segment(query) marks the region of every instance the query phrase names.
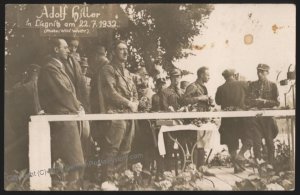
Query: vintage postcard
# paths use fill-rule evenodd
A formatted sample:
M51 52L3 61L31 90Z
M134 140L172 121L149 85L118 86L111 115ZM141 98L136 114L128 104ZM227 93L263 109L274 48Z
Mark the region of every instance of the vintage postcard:
M5 139L4 187L6 191L173 191L290 191L295 189L295 160L296 58L296 6L292 4L154 4L94 4L84 3L80 4L5 4L5 11Z

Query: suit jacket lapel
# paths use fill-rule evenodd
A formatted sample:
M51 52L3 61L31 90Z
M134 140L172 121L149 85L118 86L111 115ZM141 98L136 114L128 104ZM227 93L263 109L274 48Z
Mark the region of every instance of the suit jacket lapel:
M66 72L64 68L65 67L63 63L57 59L53 58L53 64L56 65L62 74L63 75L65 76L70 83L70 85L72 89L73 92L76 93L76 91L72 81L71 80L69 76Z
M125 79L130 77L129 76L126 72L128 72L124 70L124 76L121 72L121 70L116 67L115 68L115 69L118 75L119 74L120 75L126 84L127 87L129 91L133 91L132 90L129 86L129 84L127 80Z

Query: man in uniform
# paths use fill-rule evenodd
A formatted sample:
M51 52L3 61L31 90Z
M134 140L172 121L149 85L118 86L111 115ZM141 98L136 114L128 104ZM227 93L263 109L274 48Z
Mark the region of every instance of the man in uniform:
M162 92L166 85L166 77L163 75L159 74L155 76L154 80L156 93L152 96L152 106L151 111L154 112L160 112L161 110L161 102ZM156 180L159 180L159 177L162 176L163 172L163 159L159 153L158 150L158 146L157 142L158 138L159 127L155 127L153 134L154 148L154 156L156 163L157 167L156 174Z
M226 82L222 85L218 87L215 98L216 104L221 105L221 110L243 110L245 107L245 100L247 87L247 83L238 81L234 78L235 74L235 70L231 69L225 69L222 74ZM219 130L221 136L220 137L221 144L226 144L234 167L234 173L242 172L244 169L240 164L235 161L236 155L239 148L239 139L244 137L242 133L247 132L245 129L245 118L222 118L221 123Z
M163 75L158 74L155 78L155 84L156 92L152 97L152 106L151 111L156 112L162 111L161 110L161 102L162 92L164 88L165 90L166 82L166 77Z
M112 62L108 65L104 65L102 69L102 88L104 91L104 100L107 112L108 113L124 113L137 112L138 106L138 96L136 88L132 78L132 74L125 68L125 62L127 61L128 51L126 43L122 41L116 41L113 47L113 57ZM102 163L102 181L111 180L116 172L120 173L127 169L128 155L130 152L135 129L134 120L114 120L109 122L108 126L104 129L103 135L104 135L102 143L102 155L106 162Z
M84 80L87 86L88 92L90 91L90 84L91 78L86 76L87 71L89 66L88 63L88 59L86 57L82 57L80 61L80 64Z
M171 82L170 86L166 88L162 91L162 105L161 110L166 111L177 111L183 104L182 98L183 94L183 92L181 88L180 87L180 81L182 77L182 73L181 70L177 69L173 69L169 74Z
M66 41L63 39L54 38L51 42L51 57L46 61L45 65L41 68L40 75L38 79L38 93L41 106L47 114L84 114L83 104L78 100L73 83L66 72L66 65L64 62L68 61L69 50ZM78 189L78 183L82 178L84 170L84 159L80 137L79 126L76 121L63 121L61 122L56 122L50 123L51 131L51 148L52 160L62 159L66 165L72 168L76 167L76 169L72 169L68 172L67 179L70 185Z
M180 108L183 104L183 92L181 88L180 87L180 81L182 77L182 73L180 69L174 69L169 72L169 74L171 82L170 86L162 90L161 95L160 104L161 102L161 111L170 112L170 111L175 112L180 109ZM166 149L165 164L164 169L167 170L171 170L173 166L172 165L174 160L172 158L172 153L174 152L174 148L173 147L174 143L166 136L165 137ZM182 136L182 132L175 132L170 134L174 137L178 138ZM174 120L179 124L182 122L178 120Z
M258 80L250 83L247 97L246 102L251 108L265 109L269 109L274 107L278 107L280 105L279 98L279 93L276 84L268 80L267 75L268 77L270 67L265 64L259 64L257 67ZM278 132L278 127L274 117L256 117L248 121L252 132L258 132L260 133L262 137L260 137L258 133L256 133L252 140L253 144L254 155L257 160L262 160L260 149L261 150L262 139L264 137L268 152L268 163L272 164L274 161L274 155L275 149L273 139L277 136Z
M204 67L200 67L197 71L197 80L191 84L187 87L184 96L184 104L186 105L190 104L196 106L198 111L202 112L209 111L212 103L212 99L208 96L208 92L206 87L204 84L208 82L209 78L209 71L208 67L202 66ZM195 155L196 163L197 168L205 164L205 152L204 147L208 144L204 140L204 135L208 138L211 137L212 133L211 131L206 131L205 134L203 135L200 135L201 132L190 132L189 136L193 144L197 139L197 148L194 155ZM203 137L203 140L198 139L200 136ZM207 174L210 175L209 171Z

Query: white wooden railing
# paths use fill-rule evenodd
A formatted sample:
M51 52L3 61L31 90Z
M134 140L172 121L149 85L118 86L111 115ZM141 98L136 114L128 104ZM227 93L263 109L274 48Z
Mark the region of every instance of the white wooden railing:
M153 119L173 119L196 118L203 118L248 117L264 116L285 117L291 119L291 124L289 132L292 140L292 149L293 163L294 161L294 144L295 110L262 110L260 111L231 111L209 112L185 112L163 113L137 113L115 114L97 114L75 115L36 115L30 117L31 121L29 123L29 170L31 175L30 180L30 186L31 190L49 190L52 184L50 174L46 172L51 168L51 153L50 130L49 122L60 121L106 120L130 120Z

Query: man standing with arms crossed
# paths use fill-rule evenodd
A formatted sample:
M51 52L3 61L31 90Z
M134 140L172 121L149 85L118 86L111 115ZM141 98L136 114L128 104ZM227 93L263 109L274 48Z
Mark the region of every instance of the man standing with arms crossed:
M124 113L137 112L138 106L138 96L136 87L133 81L132 75L125 67L128 55L127 46L125 42L121 41L116 41L112 49L113 58L110 64L103 66L102 71L102 88L104 92L104 100L107 113ZM113 176L117 172L119 173L125 171L127 168L128 155L130 151L135 129L134 120L114 120L107 123L107 128L103 128L103 140L101 144L102 148L102 159L106 160L106 162L102 164L102 182L107 181L112 181Z

